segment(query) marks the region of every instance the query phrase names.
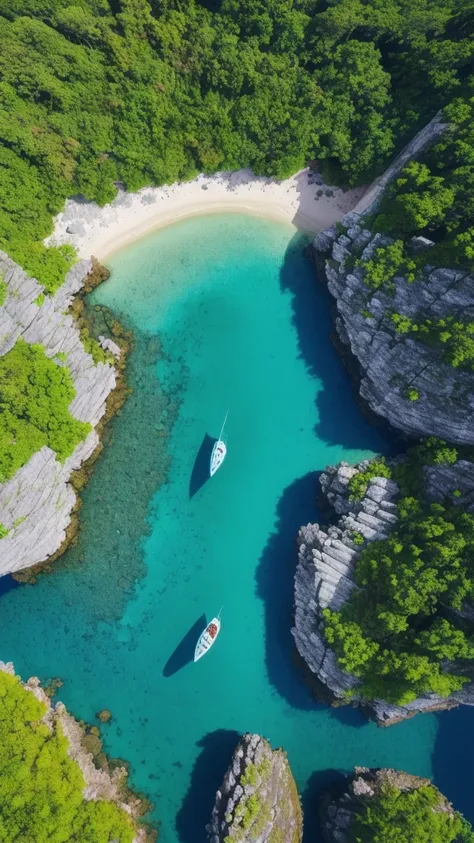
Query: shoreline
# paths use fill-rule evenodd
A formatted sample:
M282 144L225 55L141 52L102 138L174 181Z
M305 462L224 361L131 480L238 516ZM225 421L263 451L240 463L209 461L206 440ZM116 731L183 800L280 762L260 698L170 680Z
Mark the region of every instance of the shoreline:
M144 188L133 194L120 188L117 197L104 207L78 199L68 199L64 209L55 219L53 234L44 242L48 245L70 244L76 248L80 257L94 256L102 263L115 252L153 232L190 217L223 213L241 213L262 217L291 225L296 229L316 234L338 220L356 205L365 191L365 186L345 191L326 185L320 175L306 169L281 182L254 175L249 169L209 176L200 175L192 181L154 188Z

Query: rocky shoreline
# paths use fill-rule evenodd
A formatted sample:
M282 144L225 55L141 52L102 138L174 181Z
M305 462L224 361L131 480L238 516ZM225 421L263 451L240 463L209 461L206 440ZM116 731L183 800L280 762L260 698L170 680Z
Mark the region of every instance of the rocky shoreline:
M421 788L432 787L430 780L403 772L388 768L373 769L362 767L355 767L354 774L348 781L341 796L334 799L328 794L321 802L320 812L325 843L347 843L354 838L351 826L356 815L370 807L371 801L375 800L383 793L389 790L393 793L410 793ZM454 815L453 807L440 792L436 791L439 801L439 810Z
M293 634L297 650L305 666L305 673L317 697L334 705L353 704L382 726L388 726L422 713L445 710L462 704L474 705L474 682L444 699L436 694L427 694L403 706L395 705L379 699L369 701L356 692L361 681L340 668L336 656L325 639L323 613L324 609L340 610L355 588L354 571L357 558L362 548L372 541L385 538L397 519L396 506L399 490L395 481L382 477L374 477L368 481L367 490L360 501L352 501L348 485L353 477L367 469L369 462L365 461L355 466L344 463L326 469L320 477L322 491L333 511L338 517L337 523L324 529L318 524L309 524L301 528L298 538L298 561L295 576L294 602L295 606ZM452 499L473 511L474 479L474 464L460 459L454 466L432 466L425 469L426 485L431 502L442 501L451 495L453 489L463 488L462 497Z
M156 831L150 826L137 824L150 807L149 803L129 789L127 783L128 771L121 761L115 765L101 752L101 764L95 762L98 753L91 752L87 742L88 735L85 725L74 718L67 710L62 702L52 703L50 697L42 687L37 677L32 677L27 681L21 683L26 690L34 694L39 701L45 705L47 709L42 721L51 731L59 725L68 743L68 754L72 760L76 762L82 773L85 783L83 794L84 800L105 800L114 803L131 816L135 826L135 834L133 843L153 843L156 838ZM0 671L15 677L13 663L0 661ZM95 737L95 743L99 751L101 747L97 726L88 731Z
M7 294L0 312L0 356L6 354L20 337L29 344L41 344L50 358L61 354L61 364L68 366L77 393L69 408L71 416L91 425L92 430L62 464L51 448L44 446L8 481L0 485L0 522L8 532L0 541L0 575L19 572L47 561L52 562L65 550L77 530L77 510L79 506L76 491L83 484L87 470L100 452L100 433L103 425L123 402L125 395L123 376L124 359L121 346L109 338L101 337L100 342L109 359L95 363L91 355L84 347L85 326L83 322L81 296L107 277L107 273L93 261L80 261L69 272L64 283L54 296L42 297L42 287L4 254L0 252L0 269L7 287Z
M395 276L393 289L371 291L364 282L364 269L356 262L370 260L377 249L393 242L392 238L373 233L366 226L366 216L353 212L345 216L339 226L333 226L315 237L309 251L318 268L318 275L325 284L335 304L335 326L342 353L351 374L356 380L360 397L374 418L389 424L391 428L409 437L436 436L456 444L473 445L474 441L472 418L474 410L474 373L451 367L444 361L442 349L431 347L409 336L397 332L390 315L394 312L410 319L464 317L474 311L474 277L464 271L433 267L427 264L422 275L413 281L401 276Z
M282 749L272 750L268 742L259 735L247 733L242 738L235 750L230 766L218 791L211 821L207 828L210 843L231 843L281 843L302 843L302 812L296 787L285 753Z

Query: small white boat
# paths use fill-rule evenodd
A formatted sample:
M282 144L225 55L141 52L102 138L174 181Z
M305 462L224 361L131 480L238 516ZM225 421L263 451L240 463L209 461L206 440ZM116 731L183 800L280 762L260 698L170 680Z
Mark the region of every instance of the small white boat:
M220 631L221 626L220 617L220 612L217 617L213 618L201 634L196 645L194 657L194 662L196 662L205 655L214 643Z
M212 477L221 466L225 458L227 451L226 443L223 438L223 433L228 414L228 410L227 412L218 439L215 443L212 450L210 460L210 477Z

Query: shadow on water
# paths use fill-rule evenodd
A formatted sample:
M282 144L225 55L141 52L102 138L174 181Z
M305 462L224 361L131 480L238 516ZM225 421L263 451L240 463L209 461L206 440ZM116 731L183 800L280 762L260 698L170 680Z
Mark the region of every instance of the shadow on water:
M293 621L293 583L296 560L296 538L301 525L317 519L316 498L318 473L313 472L297 480L284 491L277 508L277 521L275 532L270 536L256 572L257 594L265 602L266 646L266 664L269 681L292 706L302 709L313 709L316 705L296 663L294 642L290 632Z
M460 811L474 825L474 804L473 800L474 784L474 710L466 705L460 708L437 715L439 725L432 758L433 779L434 783L453 805L455 809Z
M307 236L298 233L290 241L280 273L280 285L282 290L289 291L292 295L293 323L297 331L300 356L304 361L311 375L323 384L315 399L319 417L315 430L319 438L326 443L341 445L348 449L365 448L378 437L373 428L363 417L355 405L356 400L350 379L328 335L331 329L331 311L329 295L316 277L316 270L309 260L301 257ZM383 440L387 438L381 429L376 429L381 439L379 449L384 451ZM299 262L306 259L306 266Z
M296 539L301 525L317 522L320 518L316 503L320 472L315 472L298 479L285 490L277 506L277 521L274 532L269 539L256 572L257 594L265 603L266 667L269 681L283 698L292 706L304 710L327 709L331 716L347 726L358 728L367 725L367 721L359 711L350 706L334 708L319 704L311 692L299 663L291 630L293 623L293 601L294 579L297 557Z
M343 794L347 781L346 776L337 770L330 769L313 773L310 777L301 798L304 819L303 828L303 843L323 843L324 837L320 816L320 802L327 794L332 799L336 799Z
M237 731L220 729L206 735L197 744L202 750L195 763L191 776L191 782L176 819L176 829L180 843L205 843L207 837L205 829L210 820L214 804L216 792L222 782L223 776L229 765L231 757L241 736Z
M205 434L196 457L192 471L189 484L189 497L190 499L202 488L209 478L209 471L210 459L213 447L217 440Z
M203 613L188 631L178 645L168 660L162 672L163 676L168 678L176 673L188 664L193 661L195 647L199 636L206 625L206 617Z
M0 597L17 588L21 584L14 579L12 575L5 575L0 578Z

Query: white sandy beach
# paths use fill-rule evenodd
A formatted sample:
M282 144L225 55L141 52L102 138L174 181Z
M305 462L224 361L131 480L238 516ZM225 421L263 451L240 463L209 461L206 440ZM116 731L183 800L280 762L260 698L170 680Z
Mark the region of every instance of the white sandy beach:
M344 192L338 188L325 186L321 177L304 170L282 182L256 177L249 169L228 173L219 173L212 177L201 175L192 181L158 188L145 188L136 193L130 193L120 190L115 200L104 207L82 201L68 200L64 210L56 217L54 232L46 242L50 245L69 243L76 247L80 256L87 258L92 255L103 261L115 251L151 232L186 217L223 212L235 212L248 213L285 222L301 230L319 232L340 218L357 204L365 189L359 188Z

